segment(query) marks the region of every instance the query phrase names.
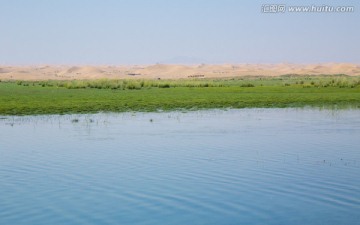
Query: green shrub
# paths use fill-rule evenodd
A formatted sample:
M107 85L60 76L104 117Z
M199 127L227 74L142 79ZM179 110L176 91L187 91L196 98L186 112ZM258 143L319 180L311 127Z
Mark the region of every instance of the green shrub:
M255 85L250 83L245 83L247 84L241 84L240 87L255 87Z

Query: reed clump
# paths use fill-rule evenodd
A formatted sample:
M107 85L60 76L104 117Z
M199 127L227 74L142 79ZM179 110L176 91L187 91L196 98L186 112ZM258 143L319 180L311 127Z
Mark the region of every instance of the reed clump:
M360 87L360 79L355 77L356 78L339 77L335 77L337 78L327 79L321 79L317 81L313 81L308 84L304 84L303 86L310 86L320 88L334 87L341 88L355 88Z
M31 86L52 87L72 89L100 89L123 90L135 90L155 88L172 88L181 87L196 88L219 87L241 87L243 88L269 86L282 86L290 88L296 86L307 88L315 87L320 88L334 87L343 88L353 88L360 87L360 77L352 77L344 75L304 76L286 75L279 77L243 77L227 79L191 79L169 80L157 80L135 79L124 79L120 80L110 79L84 80L73 80L57 81L53 80L43 81L16 81L16 85L27 86Z
M84 89L88 88L101 89L126 90L137 90L145 88L162 88L185 87L222 87L226 85L221 81L216 82L211 80L207 81L195 80L123 80L101 79L97 80L83 80L61 81L39 81L35 82L21 81L16 82L17 85L27 86L31 84L33 85L38 85L44 87L55 87L71 89ZM253 84L248 84L245 86L253 86Z

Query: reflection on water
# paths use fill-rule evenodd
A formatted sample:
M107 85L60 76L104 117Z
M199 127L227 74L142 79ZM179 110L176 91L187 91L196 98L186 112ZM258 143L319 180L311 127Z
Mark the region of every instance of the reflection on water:
M136 113L56 116L0 117L0 224L359 224L360 198L360 110L272 109L242 109L242 110L157 113Z

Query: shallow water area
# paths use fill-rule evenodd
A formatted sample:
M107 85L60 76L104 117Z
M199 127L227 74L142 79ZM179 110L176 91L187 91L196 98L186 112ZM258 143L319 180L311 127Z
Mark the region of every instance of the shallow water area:
M360 224L360 109L337 110L300 109L261 109L213 110L186 112L136 113L13 117L0 115L0 224L351 224Z

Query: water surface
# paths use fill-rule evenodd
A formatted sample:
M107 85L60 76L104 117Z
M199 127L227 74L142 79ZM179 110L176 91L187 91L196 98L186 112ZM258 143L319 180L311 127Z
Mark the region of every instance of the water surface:
M278 109L241 109L243 110L151 113L136 113L52 116L0 117L0 224L221 224L360 224L360 110Z

